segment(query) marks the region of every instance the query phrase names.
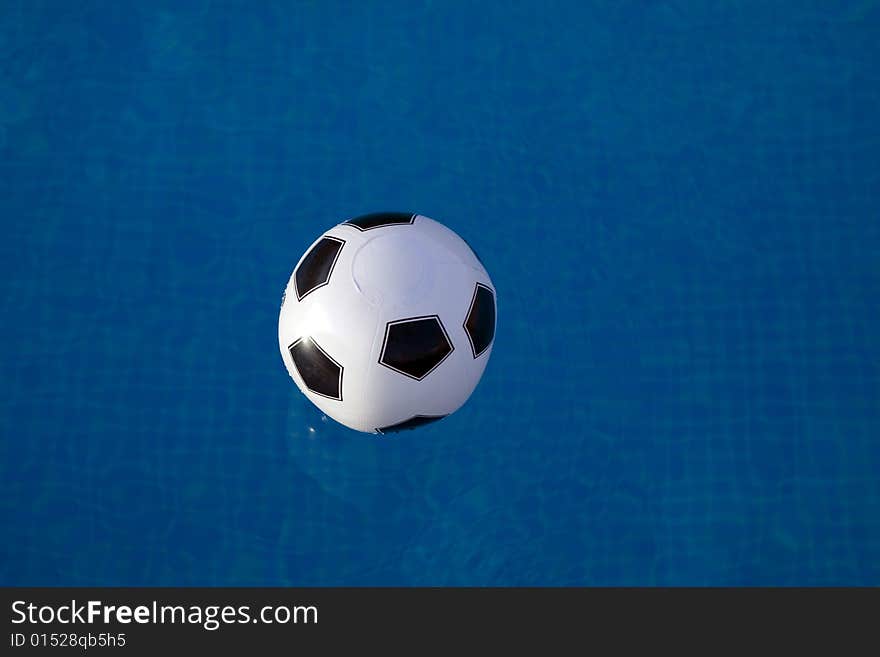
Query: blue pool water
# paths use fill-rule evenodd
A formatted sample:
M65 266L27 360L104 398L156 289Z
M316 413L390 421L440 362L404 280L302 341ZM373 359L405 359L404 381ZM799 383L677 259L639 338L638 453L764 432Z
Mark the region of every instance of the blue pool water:
M880 5L876 2L498 2L478 9L465 2L45 2L5 0L0 4L0 345L0 584L259 585L880 584ZM298 257L316 236L342 218L382 209L418 211L443 221L476 246L499 288L499 330L487 373L467 406L445 421L386 440L357 434L326 420L297 392L279 357L275 331L281 292Z

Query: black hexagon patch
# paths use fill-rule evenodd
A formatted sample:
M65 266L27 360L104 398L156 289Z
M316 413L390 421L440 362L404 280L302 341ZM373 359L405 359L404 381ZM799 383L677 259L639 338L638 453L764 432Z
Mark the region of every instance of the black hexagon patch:
M377 433L384 434L393 433L406 430L414 429L440 420L448 416L445 415L433 416L417 415L409 419L396 424L381 428L376 429Z
M310 337L306 337L297 340L288 347L295 366L308 389L316 394L336 400L342 400L342 387L343 367L334 360Z
M412 224L416 215L411 213L381 212L361 216L356 218L345 221L343 224L353 226L359 230L364 231L387 226L397 225Z
M303 259L296 271L294 281L297 299L301 301L306 295L323 286L328 284L340 252L345 242L335 237L324 237L316 243Z
M469 310L463 325L470 342L474 358L479 357L489 346L494 338L495 326L495 303L493 290L483 284L477 283Z

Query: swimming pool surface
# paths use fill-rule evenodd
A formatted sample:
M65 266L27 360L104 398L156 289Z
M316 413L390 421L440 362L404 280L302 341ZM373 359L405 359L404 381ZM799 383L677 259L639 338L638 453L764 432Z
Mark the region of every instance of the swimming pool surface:
M0 9L0 529L0 583L38 585L541 585L880 584L880 5L876 2L522 2L512 3L416 2L44 2L4 0ZM318 234L346 217L384 209L420 212L448 224L476 247L499 289L499 325L487 374L466 407L442 422L388 439L357 434L322 418L290 381L278 352L276 329L281 292L297 259Z

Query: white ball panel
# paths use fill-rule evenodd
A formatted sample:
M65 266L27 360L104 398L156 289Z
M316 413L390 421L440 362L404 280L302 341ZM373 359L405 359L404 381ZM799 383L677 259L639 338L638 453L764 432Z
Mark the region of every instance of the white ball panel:
M481 377L491 352L491 346L475 360L464 325L477 282L495 289L488 275L467 244L454 232L427 217L417 216L414 223L361 231L343 223L324 234L344 240L329 283L298 301L293 291L294 269L279 319L279 344L286 367L301 391L327 415L352 428L369 432L408 420L415 416L442 416L454 412L469 398ZM380 363L388 323L408 318L437 315L454 349L432 370L419 381ZM329 356L343 367L342 401L326 398L308 389L296 369L287 347L300 336L310 336Z

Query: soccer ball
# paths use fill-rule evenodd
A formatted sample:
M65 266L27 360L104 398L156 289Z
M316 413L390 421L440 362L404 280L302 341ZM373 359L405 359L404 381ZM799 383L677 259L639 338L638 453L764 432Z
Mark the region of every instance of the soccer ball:
M425 216L405 213L376 213L348 220L327 231L312 244L293 271L283 297L279 319L279 347L286 368L301 392L328 416L352 429L381 434L417 427L444 418L462 406L479 383L492 350L496 321L495 288L485 268L469 245L453 231Z

